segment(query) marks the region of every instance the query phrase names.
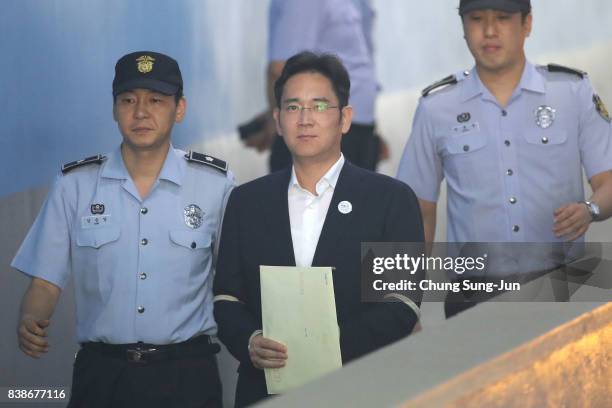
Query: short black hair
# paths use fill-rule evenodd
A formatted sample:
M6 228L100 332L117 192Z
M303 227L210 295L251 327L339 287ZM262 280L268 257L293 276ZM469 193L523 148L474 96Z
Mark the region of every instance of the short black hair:
M348 72L340 60L336 55L325 53L319 54L308 51L304 51L293 56L287 60L280 76L276 81L274 85L274 91L277 107L281 108L281 99L285 84L291 77L304 72L318 73L330 80L333 90L339 102L340 110L348 105L350 93L350 78Z

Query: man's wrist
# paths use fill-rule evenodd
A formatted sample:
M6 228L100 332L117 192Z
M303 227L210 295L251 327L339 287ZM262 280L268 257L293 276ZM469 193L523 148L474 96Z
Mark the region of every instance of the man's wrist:
M591 221L598 221L600 218L600 210L598 205L594 202L586 200L585 200L580 203L586 204L585 205L591 218Z

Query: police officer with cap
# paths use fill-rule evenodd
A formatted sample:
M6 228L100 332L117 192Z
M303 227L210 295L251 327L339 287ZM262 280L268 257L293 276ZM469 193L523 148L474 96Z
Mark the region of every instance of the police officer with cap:
M581 240L592 222L604 220L612 215L612 135L609 113L592 88L585 72L558 65L536 66L527 61L523 44L531 32L532 22L530 0L462 0L459 7L466 43L475 61L474 69L449 76L425 89L416 112L411 136L406 146L397 175L412 187L419 198L428 242L433 242L436 222L436 206L441 181L446 178L448 190L448 242L525 242L556 243ZM593 196L585 199L581 171L583 167L593 190Z
M166 407L221 406L221 388L215 354L220 347L210 339L217 329L213 316L211 287L214 270L214 253L225 203L235 182L225 162L207 155L175 149L170 142L173 125L183 120L186 108L181 74L177 61L161 53L142 51L123 56L116 64L113 86L113 115L124 141L111 154L93 156L64 165L39 214L12 263L13 267L31 277L32 281L23 298L18 332L19 348L28 355L37 359L48 351L52 340L47 337L50 319L59 296L71 276L74 281L77 317L77 340L81 346L75 361L70 407Z

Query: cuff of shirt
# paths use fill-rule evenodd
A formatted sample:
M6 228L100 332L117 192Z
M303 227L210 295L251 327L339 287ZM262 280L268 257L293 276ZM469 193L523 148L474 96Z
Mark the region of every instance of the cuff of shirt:
M251 343L254 337L258 336L259 335L263 335L263 331L261 330L255 330L251 335L249 338L247 347L250 352L251 347Z

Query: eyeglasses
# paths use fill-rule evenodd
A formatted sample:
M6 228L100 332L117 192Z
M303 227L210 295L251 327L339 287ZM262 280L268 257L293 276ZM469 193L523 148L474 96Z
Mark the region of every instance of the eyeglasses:
M310 110L314 113L318 114L322 114L328 111L329 109L340 108L339 106L331 106L328 102L320 101L316 101L312 107L308 107L299 105L294 103L287 104L282 108L285 113L291 114L295 114L300 113L305 110Z

